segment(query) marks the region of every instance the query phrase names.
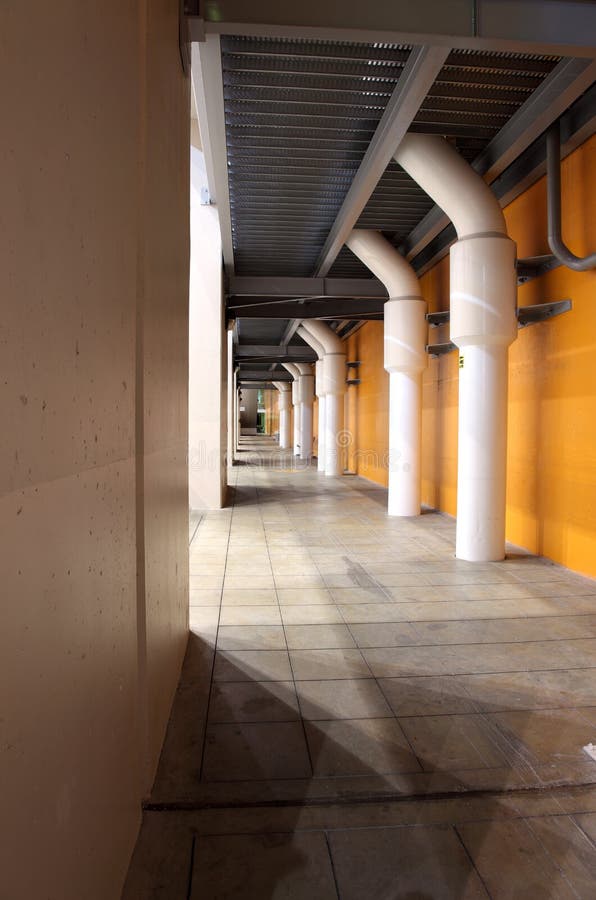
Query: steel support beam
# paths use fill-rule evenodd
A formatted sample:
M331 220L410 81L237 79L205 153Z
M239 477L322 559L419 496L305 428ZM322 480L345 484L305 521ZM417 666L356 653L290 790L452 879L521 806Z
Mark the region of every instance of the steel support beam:
M203 32L224 34L365 42L429 44L479 50L494 50L565 55L589 55L595 52L589 40L596 30L594 4L564 0L452 0L448 4L443 0L394 0L390 3L385 0L345 0L340 4L326 4L311 0L297 4L281 3L277 0L228 0L224 3L204 4L205 20L189 19L190 40L202 40Z
M417 47L412 50L358 170L354 178L318 258L314 275L326 276L377 185L399 144L406 133L441 69L449 53L449 47Z
M239 380L250 381L279 381L290 382L293 380L291 375L286 371L274 373L275 374L260 370L245 370L240 367L238 374Z
M236 319L253 318L297 319L297 327L301 319L313 318L328 319L375 319L383 316L384 299L346 299L298 300L282 300L253 304L248 297L241 301L237 299L233 306L228 307L228 315Z
M283 356L288 363L293 360L309 362L317 359L316 353L304 344L301 346L287 346L281 345L239 345L235 347L235 356L237 360L242 360L248 358L278 359Z
M326 278L260 277L232 276L229 280L227 293L229 297L278 298L384 298L388 296L384 285L378 280L373 278L367 279Z
M472 166L489 184L495 181L514 160L518 157L591 86L596 78L596 60L571 58L561 61L544 80L474 161ZM408 260L412 260L444 229L449 225L449 219L438 206L434 206L412 231L400 247Z
M194 92L211 202L217 206L225 271L229 274L233 272L234 264L227 167L227 156L223 99L223 83L221 61L220 39L218 35L209 34L202 43L194 43L192 51L192 83Z

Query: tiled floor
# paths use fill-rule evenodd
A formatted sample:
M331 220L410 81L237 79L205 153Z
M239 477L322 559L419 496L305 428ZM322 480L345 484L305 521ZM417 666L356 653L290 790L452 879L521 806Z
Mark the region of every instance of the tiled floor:
M468 564L454 559L454 522L431 512L415 520L390 519L385 515L386 491L358 478L328 479L311 469L298 468L267 439L246 439L232 474L235 483L233 507L191 519L191 639L156 782L124 895L126 899L294 898L563 897L596 897L596 765L581 748L596 740L596 584L513 549L504 563Z

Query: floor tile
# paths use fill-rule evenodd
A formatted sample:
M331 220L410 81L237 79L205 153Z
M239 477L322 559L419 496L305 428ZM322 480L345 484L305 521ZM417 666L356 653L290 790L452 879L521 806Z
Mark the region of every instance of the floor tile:
M297 574L280 574L275 576L275 585L277 589L321 588L325 588L325 583L319 573L314 574L303 575Z
M306 722L306 732L315 777L327 777L368 775L422 771L398 723L393 718L359 719L313 722Z
M223 651L234 650L286 650L286 642L283 626L257 625L233 625L231 626L220 626L217 637L217 649Z
M305 720L322 720L391 717L392 713L378 686L372 679L345 680L297 681L296 686L300 702L301 714Z
M319 605L319 604L332 605L332 600L331 595L328 590L321 588L286 588L277 590L278 597L280 605Z
M345 648L354 648L356 644L347 626L342 624L324 624L320 625L285 625L285 630L288 647L291 650Z
M360 648L409 646L408 645L419 643L416 629L411 623L401 622L397 623L367 624L350 624L350 630Z
M382 678L377 682L396 716L428 716L473 713L479 710L466 688L464 679L457 676L433 676L423 677Z
M541 897L567 900L578 896L573 890L562 872L523 819L504 822L490 821L459 825L457 829L467 850L492 898L500 898Z
M272 575L262 575L248 576L240 574L234 575L230 575L226 574L224 582L224 591L230 590L247 589L256 591L262 589L273 590L275 586Z
M302 681L309 680L371 678L371 673L359 649L306 649L304 650L290 650L290 657L295 680Z
M503 735L530 764L549 764L556 761L560 764L563 760L583 762L586 758L581 748L594 739L594 727L582 715L580 710L559 710L518 711L491 713L486 717L495 724Z
M346 604L375 603L390 602L390 597L379 587L353 587L349 588L330 588L330 592L334 602L341 605Z
M281 613L284 624L289 625L330 624L343 623L343 619L338 607L331 605L322 605L318 604L313 606L301 605L280 606Z
M325 836L320 833L302 833L298 834L234 835L199 837L197 841L190 900L223 900L227 898L242 898L246 900L326 900L336 900L337 896Z
M527 821L529 829L541 844L555 864L564 874L566 881L579 897L592 898L596 892L596 847L572 818L565 816L550 816L546 817L535 817Z
M425 771L449 771L506 766L508 761L492 739L490 730L479 715L448 715L401 718L399 721L412 747Z
M293 682L221 682L213 684L209 707L209 720L215 723L249 722L292 721L299 718L297 695Z
M213 681L281 681L292 680L292 675L289 657L287 651L270 650L262 651L246 651L225 651L216 653Z
M340 894L342 900L391 900L415 898L449 898L455 900L488 897L487 892L453 829L448 826L436 827L354 829L329 833L329 841Z
M303 728L300 722L208 724L203 763L203 779L207 781L233 781L304 778L311 777L311 768Z
M222 606L220 620L220 625L281 625L282 620L278 606L273 604L259 606L237 604L239 605Z
M250 605L255 606L277 604L277 597L274 589L236 589L224 588L222 596L222 605Z
M473 700L479 711L485 712L523 709L527 710L596 705L596 669L575 669L567 670L503 673L461 676L460 681L467 695Z

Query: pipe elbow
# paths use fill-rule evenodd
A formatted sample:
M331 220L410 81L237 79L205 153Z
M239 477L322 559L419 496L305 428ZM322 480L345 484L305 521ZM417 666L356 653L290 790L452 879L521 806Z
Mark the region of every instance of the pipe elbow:
M318 341L322 347L325 355L330 354L338 354L344 352L342 342L332 329L323 322L313 319L303 322L303 326L309 334L313 336Z
M297 334L316 352L319 359L321 359L324 355L324 349L321 343L314 337L309 332L302 323L297 330Z
M296 364L290 363L282 363L282 366L291 374L293 379L296 380L300 377L300 372Z
M502 211L494 195L482 178L442 136L408 133L403 139L394 156L399 165L421 186L453 222L459 239L469 236L483 234L507 234L506 225Z
M345 242L350 249L385 286L390 298L413 296L420 296L420 291L417 277L412 267L400 253L377 231L365 229L354 229Z

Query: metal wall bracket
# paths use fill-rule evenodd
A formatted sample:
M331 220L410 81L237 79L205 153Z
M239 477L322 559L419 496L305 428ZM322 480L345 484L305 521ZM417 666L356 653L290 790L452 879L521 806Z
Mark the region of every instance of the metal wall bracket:
M565 300L550 302L517 308L517 314L519 328L545 321L568 311L572 310L572 301L566 298ZM450 317L449 311L433 313L427 313L426 318L431 328L435 328L449 323ZM448 352L456 346L449 343L441 344L427 345L427 352L433 356ZM561 264L555 259L555 265L544 262L549 267L529 277L532 278ZM550 260L550 257L539 257L534 259ZM528 263L528 259L519 262Z
M349 385L358 385L361 383L361 379L346 379L346 384Z
M572 309L572 302L569 298L564 300L522 307L518 308L517 315L519 327L522 328L545 321L551 318L562 314Z
M431 328L435 328L448 323L450 316L450 311L442 311L440 312L432 312L426 314L426 318Z
M518 286L526 283L560 266L561 262L553 255L548 254L540 256L518 259L516 263L517 273L517 282Z
M432 357L438 357L447 354L456 350L457 348L455 344L451 342L447 342L443 343L426 345L426 352Z
M346 362L346 366L349 368L356 368L360 367L361 363L361 361L357 360L359 361L352 361Z

